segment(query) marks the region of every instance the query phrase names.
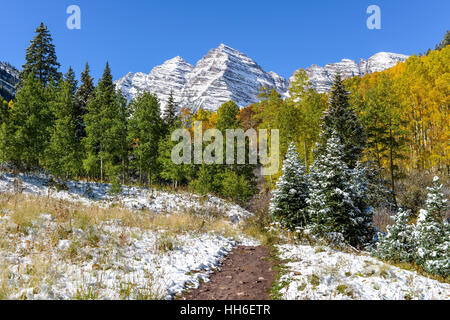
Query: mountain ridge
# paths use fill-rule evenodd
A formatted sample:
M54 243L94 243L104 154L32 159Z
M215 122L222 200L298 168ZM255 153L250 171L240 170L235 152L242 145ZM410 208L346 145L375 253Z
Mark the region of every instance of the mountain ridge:
M216 111L222 103L232 100L241 108L257 101L258 90L263 86L276 89L283 97L287 96L288 89L293 80L295 75L300 69L296 70L288 80L272 71L267 72L259 64L243 53L224 44L212 49L193 66L180 56L169 59L162 64L153 68L148 74L141 72L129 73L115 82L117 90L121 91L128 100L145 91L155 93L161 101L161 106L164 111L171 90L173 92L174 100L179 107L187 107L195 111L201 108ZM322 93L329 92L335 76L339 71L344 78L348 78L385 70L394 66L399 62L403 62L409 57L405 55L386 52L379 52L367 59L362 59L358 62L350 59L343 59L339 62L328 64L324 66L312 65L305 70L315 89Z

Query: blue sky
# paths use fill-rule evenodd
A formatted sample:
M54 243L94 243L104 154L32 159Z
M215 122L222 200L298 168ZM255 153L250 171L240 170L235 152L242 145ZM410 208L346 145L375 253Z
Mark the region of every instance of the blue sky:
M101 75L106 61L110 62L115 80L128 72L149 71L166 60L179 55L194 65L210 49L224 43L247 54L268 71L272 70L287 78L295 69L313 64L321 65L347 58L355 59L367 58L377 52L384 51L410 54L423 52L439 43L446 30L450 29L450 0L409 1L405 0L340 0L289 0L225 0L221 1L211 0L129 0L125 1L111 0L38 0L2 0L0 6L0 61L8 61L19 68L24 62L25 50L34 35L34 31L41 21L47 24L52 34L63 73L71 65L79 75L88 60L93 74L97 78ZM81 30L68 30L66 26L66 8L74 3L82 9ZM381 8L382 30L370 30L366 27L367 7L374 4Z

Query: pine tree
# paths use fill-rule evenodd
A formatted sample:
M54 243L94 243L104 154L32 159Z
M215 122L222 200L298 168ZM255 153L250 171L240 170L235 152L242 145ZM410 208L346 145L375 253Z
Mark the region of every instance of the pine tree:
M311 169L310 177L311 189L310 197L307 201L308 205L308 213L311 219L313 232L324 237L331 233L340 233L346 241L353 245L357 246L361 244L361 234L366 233L358 228L369 228L362 223L360 218L364 215L358 207L356 202L362 198L355 191L352 185L352 170L348 168L345 158L344 144L336 131L331 131L331 135L326 141L324 145L317 147L322 151L317 153Z
M130 104L130 108L133 115L129 124L129 133L128 138L133 144L133 153L134 159L132 163L134 167L139 173L139 181L142 183L144 176L149 184L158 171L158 145L163 133L163 124L161 120L160 109L158 98L154 95L150 93L144 93L134 99Z
M81 157L79 145L75 135L76 127L76 120L74 116L73 84L70 80L70 78L66 78L67 80L61 83L56 101L52 105L52 110L55 118L54 125L50 133L51 135L49 144L45 151L46 167L51 173L65 180L73 177L79 174L81 169Z
M338 74L334 82L330 98L330 107L325 113L323 119L321 139L321 147L326 145L325 141L328 140L334 131L341 137L343 146L343 153L344 161L350 169L353 169L361 158L366 145L366 137L362 127L349 103L349 94L346 89L345 85L342 80L340 74ZM327 151L323 149L318 149L318 153L326 153Z
M299 157L294 143L290 143L287 154L283 163L282 175L276 184L276 188L273 192L273 195L270 206L270 212L273 218L281 221L286 224L289 228L294 229L297 227L304 227L309 224L309 217L306 209L307 205L306 201L308 197L309 187L305 173L306 169Z
M177 117L176 114L176 107L173 95L173 91L171 90L169 97L168 103L164 112L163 117L164 120L167 127L170 128L174 126Z
M428 188L429 193L426 202L426 209L421 209L419 217L415 231L417 246L416 262L421 265L428 272L441 275L445 277L450 275L450 257L449 253L450 247L450 227L448 221L446 221L445 216L448 201L441 192L443 186L439 182L439 178L435 177L433 183L433 187Z
M86 136L84 121L84 116L86 113L86 107L88 103L90 98L93 96L95 88L94 86L93 79L90 75L90 71L88 63L86 63L85 68L81 75L81 84L77 90L75 94L75 106L76 128L76 132L77 140L80 141Z
M380 234L380 238L375 251L374 254L381 259L396 262L414 262L415 249L414 226L410 223L412 218L412 214L410 210L404 210L400 208L397 214L393 216L394 224L387 227L387 233L384 235Z
M23 66L23 69L20 75L19 87L21 87L28 75L31 74L40 81L44 88L52 81L57 82L61 77L61 73L57 72L60 65L57 61L54 44L52 43L53 39L47 27L42 22L39 27L35 30L36 35L29 46L26 51L26 62Z

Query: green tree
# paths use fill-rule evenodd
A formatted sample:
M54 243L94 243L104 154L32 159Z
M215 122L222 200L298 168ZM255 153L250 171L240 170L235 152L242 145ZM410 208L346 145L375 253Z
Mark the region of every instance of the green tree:
M351 170L356 166L357 162L361 159L366 146L366 135L355 113L353 108L350 107L349 100L349 94L339 74L338 74L334 82L330 98L330 105L323 118L322 130L320 147L317 151L320 153L324 154L328 151L322 148L326 146L326 142L331 136L334 131L338 134L342 141L343 145L344 161Z
M33 76L30 72L18 91L12 114L12 128L13 134L11 146L11 159L18 165L24 164L25 168L30 169L39 165L49 140L48 136L49 130L52 126L53 117L48 103L54 98L55 89L53 85L46 90L40 81Z
M306 169L299 157L294 143L291 143L288 150L286 157L283 163L282 175L276 184L276 188L273 192L273 195L270 206L270 212L273 218L281 221L286 224L289 228L294 229L297 227L304 227L310 223L307 211L307 200L309 193L309 185L306 176Z
M132 115L129 124L129 131L128 138L133 146L133 157L132 166L139 172L139 181L143 183L143 177L146 177L147 183L151 183L153 177L156 177L158 173L158 145L163 133L163 124L161 118L159 101L156 95L149 93L144 93L134 99L130 104L130 108Z
M31 74L40 81L43 87L46 87L49 83L51 81L57 82L61 77L61 73L57 69L61 66L58 62L52 37L47 27L42 22L39 27L35 30L36 34L26 52L26 62L23 66L20 76L19 87L22 86L28 75Z
M311 191L308 201L308 213L311 218L313 231L320 236L327 236L331 233L340 233L345 241L355 246L365 244L373 230L371 223L367 219L370 215L370 211L365 210L366 206L360 206L365 197L360 192L365 192L367 183L364 179L364 175L353 169L349 169L345 160L345 145L337 132L333 130L328 138L323 145L319 145L316 150L315 159L312 166L310 175ZM320 152L316 152L323 149L326 153Z
M86 136L84 120L84 117L86 113L86 107L90 99L93 95L95 91L95 87L93 81L93 79L90 75L90 71L88 63L86 63L84 71L81 74L81 84L76 91L75 96L75 108L76 128L76 132L77 140L80 141Z
M436 46L436 50L441 50L450 44L450 30L447 30L447 31L443 39L440 44Z
M83 164L86 171L91 177L99 177L102 181L105 177L105 173L110 179L120 175L124 178L127 162L128 145L127 142L127 125L128 113L126 101L120 93L116 93L112 79L111 70L107 62L102 78L99 82L94 95L89 101L86 107L87 111L84 117L86 136L83 141L87 154Z
M288 103L291 110L291 117L287 111L288 118L294 123L287 122L288 126L292 132L294 128L296 133L291 134L291 139L296 139L297 144L301 153L302 157L305 161L305 166L308 168L312 161L312 151L320 135L320 128L323 114L327 105L327 96L324 94L319 94L313 89L305 71L302 69L294 75L295 77L289 90L289 96Z
M240 124L239 122L238 115L240 114L240 110L238 106L232 101L228 101L220 106L217 112L217 129L218 129L224 132L228 129L234 129L238 128Z
M173 91L171 90L166 108L164 111L163 118L166 126L170 128L174 126L177 117L176 113L177 113L176 107L173 95Z
M50 133L51 136L49 144L45 151L46 167L51 173L64 180L80 174L81 166L81 158L80 147L76 138L76 120L74 114L73 83L70 82L70 79L61 83L57 98L52 104L52 110L55 118L53 127Z
M74 71L73 71L72 67L69 67L68 71L64 76L64 81L68 83L70 87L70 92L72 96L73 97L74 97L77 90L78 85L78 81L76 80L76 76Z
M407 131L403 111L398 98L393 87L393 81L388 74L383 73L379 75L379 81L366 91L365 99L358 107L360 114L361 121L367 134L367 149L369 157L381 168L386 160L389 164L389 168L391 185L392 200L396 205L396 189L395 189L398 167L398 161L405 158L405 154L407 151Z

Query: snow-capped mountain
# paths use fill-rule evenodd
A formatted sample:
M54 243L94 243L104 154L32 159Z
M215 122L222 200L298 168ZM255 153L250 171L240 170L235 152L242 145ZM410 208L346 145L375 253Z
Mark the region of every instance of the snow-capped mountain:
M17 85L19 76L19 71L8 63L0 62L0 96L2 96L8 100L13 98L15 94L15 86Z
M321 67L317 65L313 65L305 70L315 89L321 93L329 92L332 86L332 83L337 73L340 72L341 76L345 79L357 76L362 76L376 72L382 71L393 67L399 62L403 62L409 57L405 55L385 52L381 52L374 55L367 60L361 59L359 63L349 59L344 59L340 62L328 64L324 67ZM290 79L291 83L298 70L297 70Z
M141 73L128 73L126 76L115 82L117 88L119 88L126 98L130 100L140 93L147 91L156 94L161 101L165 104L168 100L171 90L172 90L175 101L179 102L183 99L181 95L186 83L187 75L195 68L179 56L165 62L160 66L155 67L149 74Z
M179 57L167 61L162 65L154 68L149 74L141 73L130 73L115 82L117 88L130 100L139 93L145 91L156 93L164 109L168 99L170 91L173 90L175 101L179 107L188 107L195 110L201 107L210 110L217 110L220 105L230 100L235 101L241 108L257 101L258 90L263 86L274 88L283 95L287 91L288 85L287 80L273 72L266 72L255 62L244 54L223 44L217 48L211 50L194 67Z
M217 48L211 49L194 67L180 57L176 57L152 69L150 73L130 73L115 82L116 88L122 92L129 101L138 94L146 91L157 94L164 110L172 90L176 104L180 107L187 107L196 110L201 107L215 111L225 102L232 100L241 108L257 101L258 90L263 86L274 88L285 97L289 86L287 80L273 72L266 72L254 61L244 54L223 44ZM409 57L401 54L379 52L367 60L361 59L359 63L349 59L344 59L340 62L328 64L324 67L314 65L305 69L314 88L321 93L327 92L331 89L333 80L338 71L344 78L348 78L385 70L394 66L399 62L403 62ZM289 80L292 82L297 71Z

